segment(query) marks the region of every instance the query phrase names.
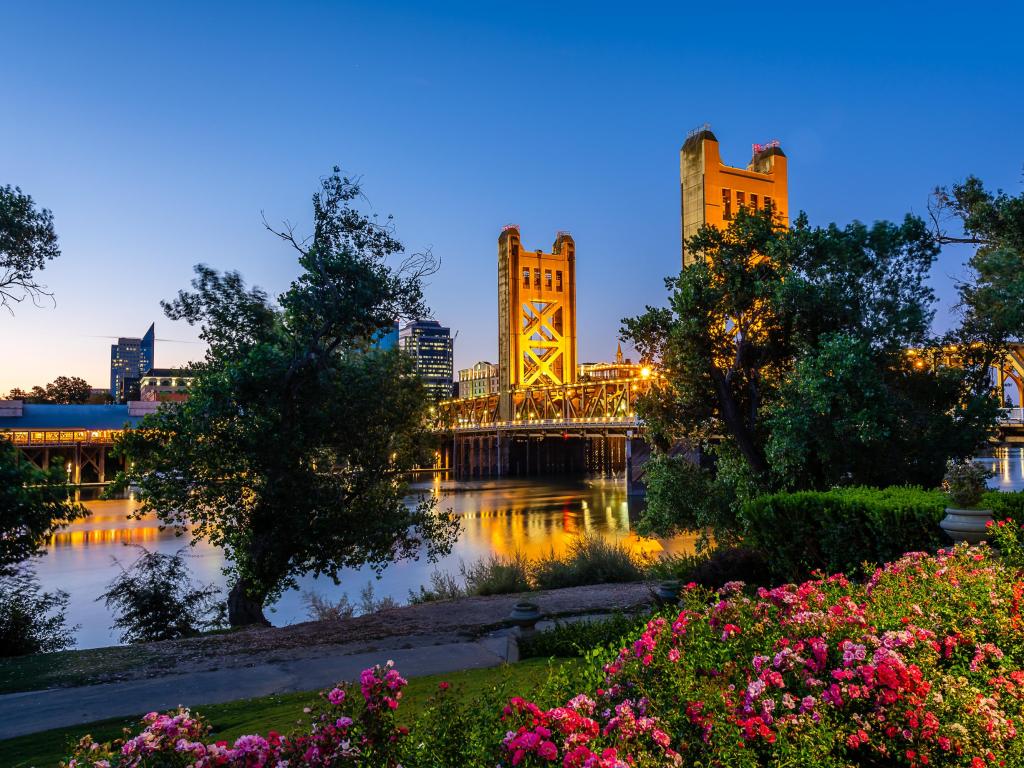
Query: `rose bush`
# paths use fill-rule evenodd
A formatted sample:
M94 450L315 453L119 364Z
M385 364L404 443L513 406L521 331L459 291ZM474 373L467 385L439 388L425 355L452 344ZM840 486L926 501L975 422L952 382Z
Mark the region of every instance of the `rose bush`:
M502 708L460 705L444 690L405 730L395 719L404 682L391 667L367 669L358 685L327 692L307 729L291 735L244 736L232 745L203 743L205 727L186 712L148 716L142 733L112 748L83 742L69 766L116 768L151 766L390 766L473 766L591 768L645 768L649 766L823 766L831 768L890 766L1024 766L1024 622L1020 614L1024 588L1019 569L990 548L959 546L934 555L911 553L874 571L862 584L838 575L820 575L802 583L752 591L735 582L715 592L690 584L676 609L653 616L625 647L596 651L575 671L558 670L533 701L513 696Z

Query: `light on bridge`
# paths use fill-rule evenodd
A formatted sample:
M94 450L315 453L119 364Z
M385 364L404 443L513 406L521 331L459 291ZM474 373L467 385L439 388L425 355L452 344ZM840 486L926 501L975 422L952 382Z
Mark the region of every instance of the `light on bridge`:
M651 369L645 366L641 369L640 373L641 377L645 379L650 377L651 373Z

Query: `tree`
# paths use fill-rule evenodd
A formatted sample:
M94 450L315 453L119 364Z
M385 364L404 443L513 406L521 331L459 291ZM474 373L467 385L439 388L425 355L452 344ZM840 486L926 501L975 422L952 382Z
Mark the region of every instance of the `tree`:
M962 244L978 246L968 261L972 277L959 286L961 297L960 308L964 314L963 334L967 341L981 339L996 343L1024 339L1024 193L1014 197L1001 191L989 192L978 177L969 176L964 182L935 190L930 207L934 235L939 245ZM946 230L950 219L958 220L962 235L952 235Z
M74 633L77 627L68 627L66 619L66 611L69 600L68 592L61 590L52 593L43 592L38 578L33 570L23 565L0 574L0 657L5 657L61 651L74 645Z
M168 316L198 325L209 348L205 361L195 366L189 401L159 410L123 439L122 446L135 463L121 481L138 485L143 513L155 513L162 521L223 548L230 562L229 620L232 626L266 621L262 608L307 572L337 578L340 569L369 563L379 568L400 557L436 557L449 549L458 529L457 521L437 510L429 498L407 505L407 471L432 459L432 443L425 429L427 398L407 356L398 351L371 351L369 342L398 317L424 316L420 278L433 267L429 255L405 257L396 267L390 261L403 251L388 222L382 225L356 208L360 186L335 170L313 197L313 235L301 240L290 226L272 232L299 253L300 274L274 305L262 290L247 288L239 274L197 267L192 289L163 306Z
M46 386L46 395L49 402L61 404L79 404L84 403L90 398L91 388L87 381L79 377L59 376L51 383Z
M766 216L741 211L725 230L704 226L687 244L699 258L668 283L671 294L668 308L652 308L623 324L623 337L633 341L645 359L661 361L668 383L640 407L662 455L653 466L655 481L649 521L656 531L719 518L728 528L738 524L738 506L749 496L771 488L822 488L837 484L908 482L937 485L947 458L972 453L994 426L996 407L987 382L987 362L995 352L965 356L959 368L936 365L944 341L929 334L935 298L925 281L938 249L924 222L911 216L898 224L811 227L803 214L787 230ZM717 456L719 492L696 494L692 490L707 482L665 456L667 447L681 440Z
M37 306L41 298L52 298L52 294L38 280L36 273L44 269L46 262L60 256L60 251L53 223L52 213L46 209L37 209L33 200L29 195L23 194L19 187L0 186L0 305L13 312L13 306L29 297Z
M118 562L122 572L108 584L107 589L100 598L108 608L115 611L114 628L122 630L121 642L134 643L173 639L197 635L205 630L218 628L222 623L223 603L217 600L220 589L212 585L196 585L192 581L181 550L171 555L149 551L141 547L140 556L127 569Z
M14 566L31 557L43 554L45 544L55 532L87 514L85 508L68 498L66 479L61 467L56 467L48 471L39 470L26 460L19 460L17 449L0 435L0 575L11 573Z

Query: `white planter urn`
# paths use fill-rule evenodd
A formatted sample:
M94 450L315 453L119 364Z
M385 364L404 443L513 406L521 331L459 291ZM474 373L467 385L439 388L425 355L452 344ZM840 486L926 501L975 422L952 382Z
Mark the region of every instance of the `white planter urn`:
M945 516L939 524L955 543L964 542L971 544L976 544L987 538L987 523L993 521L993 511L988 509L962 509L946 507Z

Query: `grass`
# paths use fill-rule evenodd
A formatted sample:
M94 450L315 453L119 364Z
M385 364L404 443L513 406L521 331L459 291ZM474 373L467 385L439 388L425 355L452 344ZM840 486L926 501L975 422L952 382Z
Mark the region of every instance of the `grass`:
M154 654L140 646L116 646L86 650L75 650L0 659L0 694L44 689L51 687L85 685L97 682L97 670L102 670L105 680L121 671L125 672L144 666L154 658Z
M230 741L243 734L264 733L272 729L287 733L303 716L302 709L316 699L316 690L195 707L195 711L203 715L212 725L211 740L224 739ZM548 677L548 660L535 659L504 667L469 670L449 674L410 678L399 711L403 722L409 723L435 693L439 682L447 680L462 697L475 698L502 683L507 683L524 695L540 686ZM88 733L101 743L121 737L123 728L136 726L141 714L135 717L118 718L77 726L52 730L0 741L0 765L10 768L56 768L69 752L69 747Z

